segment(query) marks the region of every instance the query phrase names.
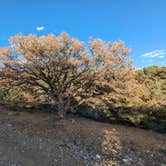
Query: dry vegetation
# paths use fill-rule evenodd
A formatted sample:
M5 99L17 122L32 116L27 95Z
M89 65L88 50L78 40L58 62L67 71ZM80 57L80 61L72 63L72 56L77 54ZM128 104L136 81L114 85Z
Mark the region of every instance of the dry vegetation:
M94 102L92 106L90 99L96 99L102 102L107 103L113 100L120 99L126 99L139 100L139 97L144 94L144 88L141 83L139 84L135 77L135 71L130 61L127 57L129 50L125 47L124 42L105 42L100 39L91 39L87 45L72 37L65 33L63 33L58 36L51 35L38 37L31 35L27 36L19 35L15 36L10 39L11 45L8 47L1 49L1 58L3 66L1 73L1 86L9 89L14 87L24 92L31 93L31 95L40 100L42 98L55 105L55 109L57 109L60 116L63 117L66 112L72 112L77 111L79 106L84 104L88 106L96 107Z

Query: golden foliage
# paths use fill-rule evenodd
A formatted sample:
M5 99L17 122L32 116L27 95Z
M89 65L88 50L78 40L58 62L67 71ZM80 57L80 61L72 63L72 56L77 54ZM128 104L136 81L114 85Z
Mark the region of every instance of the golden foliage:
M24 89L34 91L40 94L45 94L56 104L61 115L62 115L67 111L75 109L80 103L84 103L90 97L101 99L106 98L110 99L116 97L128 97L137 95L136 91L140 91L141 96L143 92L142 87L137 85L135 78L135 71L130 60L126 56L130 51L125 45L123 41L115 42L106 42L100 39L91 39L88 44L81 42L77 39L71 37L66 33L62 33L58 36L51 35L38 37L31 34L27 36L20 34L10 38L11 45L8 47L0 49L0 54L4 60L3 63L1 84L7 86L22 86Z

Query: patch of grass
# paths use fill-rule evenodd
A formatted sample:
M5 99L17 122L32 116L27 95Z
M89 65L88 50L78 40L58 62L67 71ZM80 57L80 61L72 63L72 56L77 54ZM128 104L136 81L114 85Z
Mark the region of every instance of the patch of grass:
M136 126L140 125L140 124L144 118L146 116L142 114L136 114L134 115L128 115L128 118L130 122Z

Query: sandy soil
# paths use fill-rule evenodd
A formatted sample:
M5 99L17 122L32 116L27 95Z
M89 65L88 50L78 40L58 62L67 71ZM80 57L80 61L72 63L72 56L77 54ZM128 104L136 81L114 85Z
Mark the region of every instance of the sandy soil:
M39 113L16 112L0 107L0 166L166 166L166 135L157 133L151 131L118 125L115 125L97 122L83 118L69 116L63 120L59 120L54 114L44 113Z

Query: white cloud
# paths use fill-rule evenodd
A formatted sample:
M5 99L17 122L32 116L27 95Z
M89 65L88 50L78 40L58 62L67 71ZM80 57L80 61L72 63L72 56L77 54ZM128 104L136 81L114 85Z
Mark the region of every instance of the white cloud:
M162 55L160 56L158 57L160 58L164 58L164 56Z
M40 26L36 27L37 32L38 31L41 31L45 29L45 27L43 26Z
M166 49L161 49L163 50L156 50L146 53L142 55L143 57L154 58L164 58L166 55Z

